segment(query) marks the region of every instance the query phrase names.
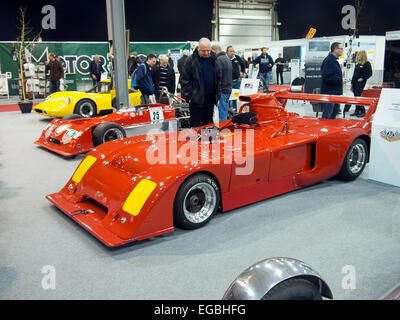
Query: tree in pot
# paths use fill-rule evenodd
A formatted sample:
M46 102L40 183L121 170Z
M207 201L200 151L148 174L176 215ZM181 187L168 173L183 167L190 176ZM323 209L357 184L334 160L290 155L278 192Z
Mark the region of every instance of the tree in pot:
M30 113L32 110L32 106L33 102L27 99L26 86L26 80L24 72L24 62L26 59L25 52L34 46L34 42L40 37L41 31L35 36L33 36L33 30L26 21L26 7L24 10L21 6L19 9L20 13L19 24L19 36L16 43L16 48L18 55L18 66L19 74L21 81L22 95L20 95L21 100L18 103L19 106L22 113Z

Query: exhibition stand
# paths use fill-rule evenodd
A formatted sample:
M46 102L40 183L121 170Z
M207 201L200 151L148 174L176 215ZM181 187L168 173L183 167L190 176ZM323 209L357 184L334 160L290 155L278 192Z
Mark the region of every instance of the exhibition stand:
M372 126L371 145L369 171L369 179L393 185L400 187L400 104L400 89L383 88L376 112L373 119Z

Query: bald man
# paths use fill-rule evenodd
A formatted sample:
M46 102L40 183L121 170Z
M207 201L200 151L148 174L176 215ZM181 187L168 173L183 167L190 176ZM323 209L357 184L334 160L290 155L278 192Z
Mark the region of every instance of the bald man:
M196 127L213 123L213 117L214 107L220 99L221 93L221 84L220 71L216 61L216 54L211 51L211 44L210 40L206 38L199 39L198 45L191 56L186 60L181 78L181 93L183 98L189 102L190 116L190 122L192 127Z
M176 79L174 70L169 63L169 59L167 55L161 55L160 58L160 62L159 66L155 67L152 73L153 80L155 91L156 101L159 102L161 92L162 88L166 88L169 93L175 94L176 85L175 80Z

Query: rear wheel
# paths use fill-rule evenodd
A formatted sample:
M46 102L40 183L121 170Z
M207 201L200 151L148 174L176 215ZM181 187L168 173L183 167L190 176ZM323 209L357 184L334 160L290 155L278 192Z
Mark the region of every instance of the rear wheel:
M345 157L340 171L336 178L347 181L351 181L355 179L360 176L364 169L367 162L368 156L368 147L366 143L363 139L357 138L351 145L348 150Z
M78 101L75 107L74 112L74 113L86 118L93 117L97 115L97 111L96 104L92 101L88 99L83 99L79 101Z
M174 203L174 225L184 229L194 229L202 227L209 222L218 209L220 200L220 193L219 188L215 180L206 174L195 174L183 182L177 193Z
M280 283L276 286L271 289L261 300L322 300L322 297L317 286L313 283L305 279L299 278L294 278L286 280Z
M95 147L101 144L118 139L120 139L126 137L126 135L125 131L122 127L115 123L111 122L104 122L99 125L94 129L92 134L93 138L93 144Z

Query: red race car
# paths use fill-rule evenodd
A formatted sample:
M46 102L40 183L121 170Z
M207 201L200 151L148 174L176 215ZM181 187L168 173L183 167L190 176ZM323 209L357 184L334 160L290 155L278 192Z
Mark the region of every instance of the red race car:
M219 211L226 211L287 192L305 187L335 176L346 181L356 179L362 172L368 160L371 128L371 116L375 112L378 98L356 98L283 92L275 92L240 97L246 104L242 106L241 112L229 120L219 123L219 127L213 125L174 132L121 139L99 146L85 157L65 186L59 192L48 195L47 199L107 246L119 246L133 241L145 239L173 231L175 227L194 229L204 226ZM364 120L337 119L331 120L312 117L301 117L297 114L288 112L283 106L287 99L365 105L370 106Z
M33 143L66 157L70 157L82 153L86 152L103 143L117 139L140 134L144 134L148 130L159 128L167 128L169 124L180 127L188 127L188 108L187 104L182 104L171 105L157 104L141 105L118 111L108 115L91 118L84 118L75 114L69 115L61 119L54 119L46 126L38 140Z

